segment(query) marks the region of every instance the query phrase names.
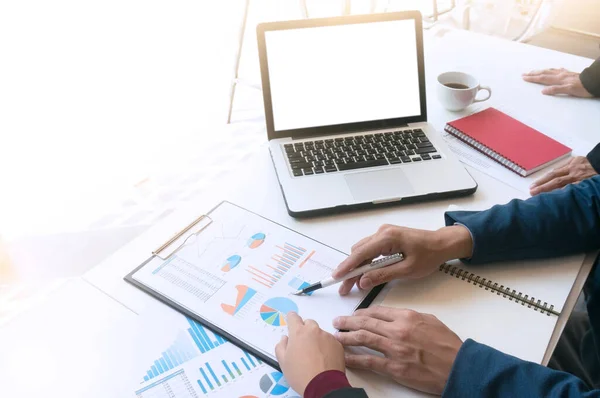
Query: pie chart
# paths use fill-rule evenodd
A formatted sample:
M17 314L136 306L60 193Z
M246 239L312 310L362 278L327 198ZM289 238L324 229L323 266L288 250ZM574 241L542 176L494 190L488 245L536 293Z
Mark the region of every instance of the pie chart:
M279 372L271 372L271 373L263 375L260 380L259 385L262 391L266 394L270 394L275 396L284 394L291 388L283 376L283 374Z
M226 260L221 269L222 271L227 272L238 266L241 260L241 256L237 255L233 255L226 259Z
M298 312L298 307L294 301L284 297L276 297L270 299L263 303L260 309L260 315L264 322L272 326L286 326L286 316L290 311Z
M248 240L247 245L249 248L253 249L257 248L262 245L266 237L264 233L259 232L255 234Z

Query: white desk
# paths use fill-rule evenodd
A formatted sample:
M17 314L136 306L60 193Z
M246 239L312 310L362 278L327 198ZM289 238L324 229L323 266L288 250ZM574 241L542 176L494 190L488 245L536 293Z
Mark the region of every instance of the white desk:
M394 207L305 220L296 220L288 216L268 153L268 148L264 144L236 175L224 180L199 202L180 210L133 241L84 276L87 281L137 313L167 314L173 311L124 282L122 277L149 256L150 252L161 244L192 219L222 200L227 199L344 251L349 251L351 245L364 236L373 233L383 223L403 225L418 228L434 229L443 226L443 213L451 203L467 209L484 209L498 203L504 203L514 198L524 198L524 194L475 170L469 170L480 186L473 196L463 198ZM483 84L492 86L494 91L490 104L506 110L517 118L535 119L544 124L591 141L594 137L593 129L600 119L600 101L541 96L539 87L521 82L521 73L528 70L554 66L580 70L589 64L590 60L524 45L464 32L450 32L440 37L429 37L426 43L426 67L428 90L428 114L435 127L441 130L446 121L458 117L443 110L435 100L434 81L439 72L454 69L463 70L477 75ZM574 302L567 305L559 321L563 326ZM27 341L9 342L16 353ZM579 292L575 289L572 294L575 298Z

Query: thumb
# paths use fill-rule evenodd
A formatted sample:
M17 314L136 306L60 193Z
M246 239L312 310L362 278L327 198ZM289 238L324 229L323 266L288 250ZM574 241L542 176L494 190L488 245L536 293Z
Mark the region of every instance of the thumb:
M571 85L567 84L563 84L565 85L555 85L547 87L542 90L542 93L546 95L552 95L565 94L569 95L571 91Z
M277 360L280 364L284 361L285 355L287 349L288 341L288 336L284 335L276 346L275 348L275 352Z

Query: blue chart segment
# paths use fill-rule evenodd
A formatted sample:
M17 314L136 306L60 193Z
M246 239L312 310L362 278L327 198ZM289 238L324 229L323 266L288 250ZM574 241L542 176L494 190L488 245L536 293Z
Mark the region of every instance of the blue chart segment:
M190 318L187 318L190 328L188 328L188 332L194 341L198 350L202 353L208 352L213 349L226 342L226 340L219 335L211 332L199 323Z
M253 249L257 248L263 244L266 237L264 233L259 232L259 233L254 234L247 242L247 246L252 249Z
M224 360L212 363L206 362L203 367L198 368L202 378L197 380L198 385L204 394L206 394L227 384L242 376L243 374L253 370L262 364L261 360L244 351L244 356L237 361L228 362Z
M144 381L148 381L196 357L200 354L213 349L226 342L222 337L209 331L200 324L189 318L186 319L191 327L187 329L188 335L182 332L175 341L166 351L162 352L162 356L156 360L143 377Z
M232 305L224 303L221 304L222 309L227 313L231 315L237 314L252 298L257 292L257 291L245 285L236 285L237 294L236 301L235 305Z
M228 272L233 269L237 267L240 263L242 259L241 256L237 255L233 255L226 259L226 260L221 269L224 272Z
M310 283L304 281L296 277L293 277L287 285L295 289L300 290L310 286ZM315 292L310 292L305 294L309 296L313 294Z
M260 307L260 315L264 322L273 326L286 326L286 314L291 311L298 312L298 307L294 301L284 297L276 297L268 300Z
M154 361L154 363L146 373L147 374L143 377L144 381L148 381L172 369L189 360L198 356L199 354L188 337L182 332L177 338L175 342L165 351L163 352L161 357Z
M260 380L259 384L261 389L265 394L278 395L282 395L286 393L290 388L282 373L278 372L273 372L264 375Z

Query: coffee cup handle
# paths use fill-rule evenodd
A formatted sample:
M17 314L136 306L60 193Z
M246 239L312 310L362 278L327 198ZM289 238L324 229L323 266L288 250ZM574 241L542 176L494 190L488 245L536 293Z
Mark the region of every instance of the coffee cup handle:
M478 92L482 90L486 90L488 93L487 97L483 99L476 99L473 101L474 103L486 101L487 100L491 98L492 92L491 88L487 86L480 86Z

